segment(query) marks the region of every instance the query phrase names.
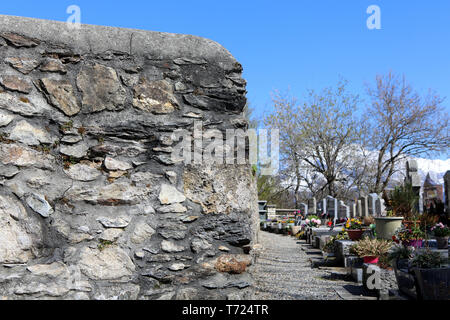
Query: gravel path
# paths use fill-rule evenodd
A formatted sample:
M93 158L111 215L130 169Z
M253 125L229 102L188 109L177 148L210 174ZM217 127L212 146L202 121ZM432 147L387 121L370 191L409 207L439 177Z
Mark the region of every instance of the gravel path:
M304 241L288 236L284 236L267 232L261 231L259 237L259 242L262 248L257 256L255 264L250 271L255 279L255 288L254 299L265 300L342 300L336 292L334 288L342 288L343 285L350 284L354 285L354 283L345 281L345 271L331 268L311 268L310 257L301 247L309 247Z

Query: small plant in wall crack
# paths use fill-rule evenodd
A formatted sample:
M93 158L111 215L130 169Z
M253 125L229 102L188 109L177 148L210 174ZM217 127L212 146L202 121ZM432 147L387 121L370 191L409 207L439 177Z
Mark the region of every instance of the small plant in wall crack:
M100 239L99 242L100 242L97 247L100 251L104 250L104 249L113 245L114 245L114 242L112 241Z

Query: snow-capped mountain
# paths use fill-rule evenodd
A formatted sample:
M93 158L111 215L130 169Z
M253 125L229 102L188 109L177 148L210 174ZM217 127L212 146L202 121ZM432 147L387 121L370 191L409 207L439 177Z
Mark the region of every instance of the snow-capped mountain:
M443 178L445 174L450 168L450 159L444 160L435 160L420 158L415 158L418 164L419 173L421 177L422 183L423 183L428 172L430 175L431 179L440 184L444 184L444 180Z

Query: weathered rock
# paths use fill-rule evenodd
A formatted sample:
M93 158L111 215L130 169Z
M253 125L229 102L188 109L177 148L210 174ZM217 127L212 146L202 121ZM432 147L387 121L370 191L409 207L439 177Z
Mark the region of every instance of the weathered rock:
M92 166L85 164L77 163L79 164L71 165L68 169L64 169L64 171L71 179L81 181L91 181L95 180L102 175L100 171L96 168Z
M180 245L178 245L173 242L165 240L164 239L161 243L161 249L166 252L171 253L177 252L181 252L186 250L186 248Z
M53 164L54 158L50 155L43 154L31 149L23 147L13 144L9 144L5 145L0 145L0 162L6 165L11 164L20 167L28 167L33 166L38 168L49 169L53 169Z
M18 174L20 172L18 168L14 166L5 166L0 164L0 176L6 177L7 178L11 178Z
M18 92L27 94L31 92L33 87L30 81L26 80L21 77L13 75L4 75L0 76L0 84L7 89L11 91L16 91Z
M127 216L121 216L123 217L111 218L105 217L101 217L97 219L105 228L124 228L128 226L131 220L131 218Z
M9 136L9 140L18 141L28 145L34 146L42 144L49 144L53 143L55 139L51 137L51 135L46 131L36 128L24 120L18 122L12 130Z
M28 74L32 71L37 67L39 66L40 62L40 61L31 58L21 57L10 57L3 60L9 64L15 69L24 74Z
M3 127L9 125L15 117L14 116L9 114L4 111L0 110L0 127Z
M174 271L179 271L184 270L187 266L185 264L181 263L175 263L169 266L169 270Z
M39 70L45 72L56 72L62 74L66 74L67 70L63 63L58 59L57 59L48 58L44 60L40 66Z
M124 277L129 277L133 274L135 267L133 263L125 251L117 247L108 247L101 250L86 247L81 250L79 263L78 265L83 274L84 274L91 279L98 280L107 280L118 279Z
M174 112L176 107L178 104L174 95L173 94L173 90L171 84L165 80L151 81L151 82L144 78L141 78L138 84L133 88L134 92L133 106L141 110L158 114L165 114Z
M111 170L117 170L126 171L130 169L132 169L132 165L126 162L111 158L112 157L106 157L104 162L106 169Z
M60 148L60 153L64 155L76 158L82 158L86 156L89 149L88 145L82 142L74 145L61 145Z
M67 267L64 263L60 262L55 262L51 264L40 264L27 267L27 270L31 272L33 274L39 276L46 276L54 278L59 277L66 276L66 278L69 274L69 271Z
M15 96L5 92L0 92L0 109L4 109L23 116L42 116L45 110L39 105L35 104L26 98L20 97Z
M28 233L25 227L18 221L26 219L27 214L24 207L14 199L0 195L0 263L9 263L13 264L18 263L25 263L34 256L31 250L33 246L33 242L32 235ZM36 232L40 231L38 226L30 225L36 228Z
M187 211L187 208L182 205L179 203L175 203L173 204L161 207L158 210L158 212L163 213L183 213Z
M45 78L40 80L40 87L44 92L49 103L63 112L66 116L73 116L80 112L80 107L75 94L74 89L72 85L69 81L65 80L54 80L49 78Z
M7 41L7 43L13 46L18 48L22 47L29 48L38 46L40 42L39 40L30 38L19 34L8 32L4 33L2 33L1 36L2 37Z
M240 274L245 272L247 266L251 264L251 257L240 256L236 255L231 255L223 255L218 258L215 264L215 269L222 272L233 274Z
M51 215L54 211L50 204L47 201L44 196L36 194L30 194L26 199L27 204L29 205L32 210L40 214L42 217L47 218Z
M35 294L48 296L53 297L60 297L68 293L70 289L63 285L65 284L50 283L30 282L32 283L27 283L16 286L14 293L18 295L33 295Z
M115 70L109 67L96 63L94 64L88 64L84 65L80 73L78 74L77 81L78 88L83 92L83 98L82 100L83 112L98 112L106 109L113 111L123 109L126 97L126 91L121 85Z
M167 204L180 203L185 201L186 197L173 186L165 184L163 184L160 191L159 198L161 204Z
M131 241L136 244L140 244L150 239L155 232L155 230L146 223L138 223L135 227L135 228L131 237Z
M191 248L194 253L197 253L203 250L206 250L211 248L212 246L212 244L207 241L207 240L199 238L195 238L191 243Z
M99 236L99 239L106 241L113 242L117 241L117 240L123 232L123 231L124 230L120 229L111 228L106 230Z

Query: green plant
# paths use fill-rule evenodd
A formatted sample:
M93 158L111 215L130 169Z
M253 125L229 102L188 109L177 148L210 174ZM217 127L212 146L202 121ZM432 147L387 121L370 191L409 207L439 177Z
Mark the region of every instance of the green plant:
M329 241L324 245L323 251L330 253L335 251L335 242L338 240L348 240L349 238L348 234L346 231L342 231L335 236L331 236Z
M407 218L413 215L416 211L416 206L419 199L417 194L413 190L411 184L404 184L406 185L397 186L394 190L390 192L389 201L393 216L402 216Z
M350 218L352 219L348 219L345 225L345 229L350 230L357 230L362 229L362 227L363 223L361 219Z
M439 223L437 224L431 228L431 230L436 237L446 237L450 236L450 228L449 228L441 223Z
M411 266L419 268L425 268L423 269L432 268L439 268L442 262L443 262L439 252L434 252L429 249L426 250L415 255L411 262Z
M100 242L97 247L101 251L108 247L109 246L113 245L115 243L112 241L100 239L99 242Z
M407 228L403 226L398 230L396 232L394 236L392 237L393 241L397 242L402 241L418 240L422 240L425 238L426 234L419 228L421 227L416 224L415 225L409 228Z
M66 132L66 131L70 131L73 127L73 121L71 120L65 123L61 126L61 131Z
M360 257L366 257L370 256L379 257L387 253L392 246L392 242L385 240L375 239L371 239L366 237L358 242L352 246L352 252L356 253Z
M396 244L391 251L388 256L389 261L396 261L405 259L410 260L413 256L414 250L412 247Z

